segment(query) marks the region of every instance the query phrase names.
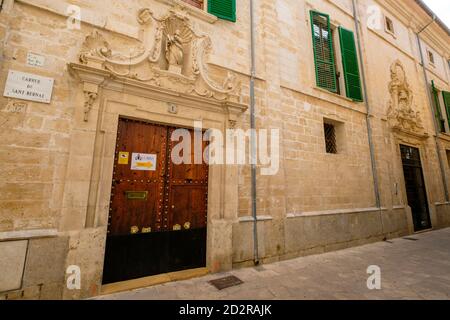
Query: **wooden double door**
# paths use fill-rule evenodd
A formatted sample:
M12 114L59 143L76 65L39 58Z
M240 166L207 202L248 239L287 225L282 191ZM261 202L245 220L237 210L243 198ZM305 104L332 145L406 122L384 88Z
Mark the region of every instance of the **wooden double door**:
M404 145L400 145L401 151L404 175L405 180L408 204L411 208L413 217L414 231L416 232L432 228L426 189L419 149Z
M171 142L172 133L177 128L120 118L118 129L109 218L103 277L104 284L139 278L158 274L202 267L206 266L207 197L208 187L208 164L194 164L194 130L189 130L192 150L183 150L179 156L184 156L183 152L189 152L192 163L175 164L171 158L172 150L179 141ZM203 142L203 150L207 145Z

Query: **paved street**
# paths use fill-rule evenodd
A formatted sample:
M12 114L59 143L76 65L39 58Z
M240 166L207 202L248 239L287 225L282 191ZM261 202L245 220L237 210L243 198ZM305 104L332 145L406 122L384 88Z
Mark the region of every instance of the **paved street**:
M450 228L369 245L320 255L305 257L262 266L264 267L242 269L222 274L216 274L186 281L171 283L102 297L99 299L238 299L393 299L450 299ZM242 285L219 291L207 282L227 275L234 275L244 281ZM368 290L367 285L367 267L374 264L381 268L381 290Z

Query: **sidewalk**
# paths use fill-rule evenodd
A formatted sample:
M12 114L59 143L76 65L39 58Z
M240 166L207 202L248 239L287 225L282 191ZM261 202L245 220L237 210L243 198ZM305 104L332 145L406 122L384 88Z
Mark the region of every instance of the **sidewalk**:
M228 273L211 275L186 281L177 282L100 297L98 299L131 299L136 300L171 299L228 299L232 300L259 299L401 299L450 299L450 229L444 229L350 249L270 264L255 268L238 269ZM227 275L234 275L242 280L244 284L219 291L207 282ZM367 269L371 264L381 267L381 290L368 290L367 285Z

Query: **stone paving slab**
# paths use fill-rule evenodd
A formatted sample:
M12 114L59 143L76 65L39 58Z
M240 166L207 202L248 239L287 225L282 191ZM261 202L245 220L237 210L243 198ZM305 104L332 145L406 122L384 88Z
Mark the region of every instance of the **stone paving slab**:
M450 300L450 228L416 235L412 236L419 241L408 240L401 238L344 250L279 262L255 268L238 269L228 273L212 274L199 278L176 282L100 297L98 299L144 300L187 299L216 300L220 299L247 300L293 299L297 300L328 299L344 300L349 299L361 300L396 299L429 299ZM219 291L207 282L227 275L234 275L243 280L245 284ZM368 290L367 285L367 267L374 264L381 268L381 290Z

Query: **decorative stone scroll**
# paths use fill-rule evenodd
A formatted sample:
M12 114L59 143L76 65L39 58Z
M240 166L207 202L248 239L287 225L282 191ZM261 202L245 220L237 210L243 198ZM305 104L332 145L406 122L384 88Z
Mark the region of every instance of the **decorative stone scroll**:
M84 91L85 96L84 113L84 121L87 122L89 118L89 113L92 108L94 103L97 99L98 95L98 93L89 91Z
M133 52L129 54L123 54L113 49L111 45L99 31L95 31L86 37L81 51L79 55L79 62L83 65L97 69L107 71L114 77L130 79L182 93L211 98L219 101L239 103L240 86L234 73L221 70L215 70L214 77L209 71L206 61L212 47L211 39L206 35L200 35L193 29L189 15L185 10L176 4L167 14L161 17L156 17L150 8L142 8L137 14L137 22L142 26L143 38L132 50L120 49L124 52ZM86 108L88 108L93 97L89 96L87 100Z
M415 107L413 105L413 93L408 83L403 65L398 59L392 65L390 70L391 74L391 80L389 84L389 90L391 97L388 109L388 121L393 130L398 130L416 135L425 136L427 135L423 126L420 112L414 111Z

